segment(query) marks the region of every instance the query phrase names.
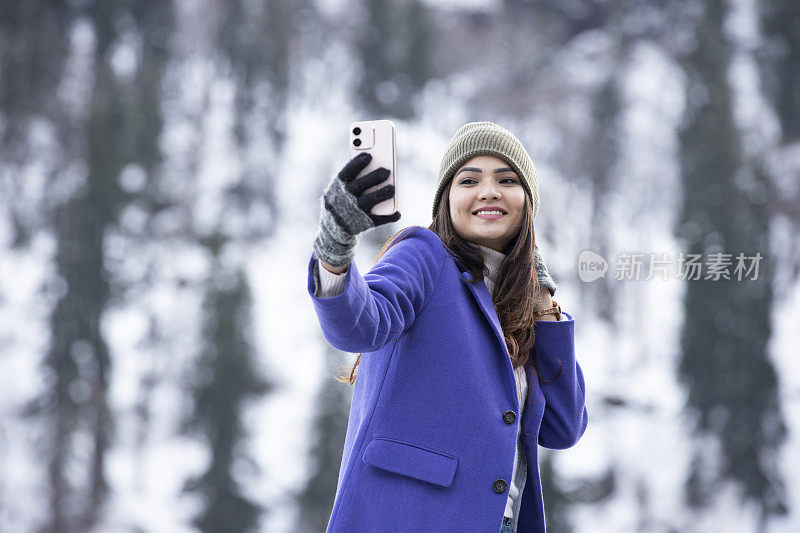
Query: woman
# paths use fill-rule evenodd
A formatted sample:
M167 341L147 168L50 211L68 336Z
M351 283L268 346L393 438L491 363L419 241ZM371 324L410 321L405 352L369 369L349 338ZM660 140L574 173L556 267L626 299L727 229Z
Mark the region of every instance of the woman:
M395 194L391 185L362 196L364 190L386 179L388 170L378 169L358 180L353 179L370 161L368 153L357 156L332 180L321 200L320 226L309 265L308 288L326 340L335 348L360 354L346 382L355 384L335 501L327 531L332 532L497 532L545 532L545 519L538 465L538 445L553 449L568 449L578 441L588 425L583 374L574 354L574 319L552 300L556 287L542 260L534 239L533 221L539 209L538 176L532 161L520 141L505 129L491 122L472 122L461 127L452 138L443 157L430 227L407 227L389 239L371 270L362 277L352 259L361 232L399 219L401 213L380 217L369 213L371 207Z

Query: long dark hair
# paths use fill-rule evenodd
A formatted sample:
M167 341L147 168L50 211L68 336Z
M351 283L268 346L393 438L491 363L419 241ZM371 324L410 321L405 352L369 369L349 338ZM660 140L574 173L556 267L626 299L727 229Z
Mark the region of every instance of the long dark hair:
M535 235L532 214L531 198L526 194L526 208L517 234L508 244L503 252L506 256L500 267L493 293L493 303L499 319L513 367L517 368L528 361L535 341L535 322L533 316L535 308L535 296L539 286L534 258ZM475 244L460 237L453 227L448 198L453 179L443 191L437 212L428 228L439 236L449 253L458 259L470 271L472 282L461 279L466 283L478 283L488 272L480 248ZM409 231L399 239L394 239L407 228L403 228L388 239L376 257L376 263L388 249L413 233ZM334 377L339 382L352 385L355 381L361 354L359 354L349 373ZM535 361L531 360L532 369L542 382ZM556 377L546 382L555 380L561 373L562 367Z

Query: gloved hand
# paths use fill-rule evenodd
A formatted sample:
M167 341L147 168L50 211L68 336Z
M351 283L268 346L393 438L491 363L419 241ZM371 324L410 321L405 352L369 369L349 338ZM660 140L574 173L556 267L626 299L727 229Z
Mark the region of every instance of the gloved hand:
M370 193L362 195L365 190L382 182L389 176L389 169L377 168L355 181L357 174L368 165L372 158L371 154L363 152L348 162L326 188L320 200L320 224L314 243L315 254L318 259L336 268L343 267L350 263L355 254L355 250L360 234L368 229L399 220L401 216L399 211L389 215L374 215L369 212L375 205L394 196L395 190L394 185L388 185Z
M556 283L550 275L538 248L538 242L534 249L534 258L537 274L537 280L539 284L547 288L550 293L551 297L555 294L557 286Z

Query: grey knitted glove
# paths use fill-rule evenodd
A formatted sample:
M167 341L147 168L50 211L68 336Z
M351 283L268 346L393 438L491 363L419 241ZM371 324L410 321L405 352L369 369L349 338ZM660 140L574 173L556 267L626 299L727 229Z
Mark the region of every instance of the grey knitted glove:
M538 242L534 249L534 257L537 273L537 279L539 284L547 288L551 295L551 298L555 294L557 286L556 283L550 275L538 248Z
M356 180L357 174L368 165L372 158L371 154L364 152L349 161L327 187L320 200L320 224L314 243L315 254L318 259L334 267L343 267L349 264L354 256L360 234L368 229L384 224L397 221L401 216L399 211L389 215L374 215L369 212L376 204L393 197L395 192L394 186L388 185L370 193L362 195L365 190L380 183L388 178L390 171L385 168L379 168L372 171Z

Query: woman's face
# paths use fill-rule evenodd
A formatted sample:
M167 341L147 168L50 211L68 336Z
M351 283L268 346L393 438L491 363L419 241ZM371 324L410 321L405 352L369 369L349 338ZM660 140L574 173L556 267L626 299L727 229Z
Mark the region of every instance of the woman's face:
M502 252L517 233L522 220L525 207L526 194L519 177L502 158L492 155L479 155L470 159L459 168L452 179L448 200L453 225L458 235L464 239ZM493 206L504 213L499 217L495 214L483 216L475 215L476 211Z

